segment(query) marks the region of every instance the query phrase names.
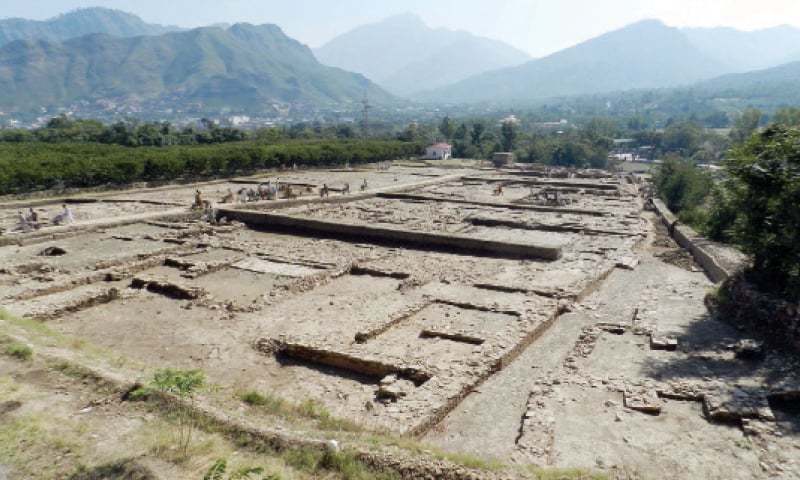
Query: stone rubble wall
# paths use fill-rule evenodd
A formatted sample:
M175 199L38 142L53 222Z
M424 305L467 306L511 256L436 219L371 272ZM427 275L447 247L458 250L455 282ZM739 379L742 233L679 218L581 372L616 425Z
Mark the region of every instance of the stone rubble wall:
M558 260L563 253L560 246L538 245L526 243L482 239L462 234L445 234L415 231L361 224L329 221L244 210L219 210L217 216L244 223L253 227L287 229L310 232L317 234L338 235L356 238L405 243L410 245L431 246L462 251L475 251L513 257L536 258L547 260Z
M713 282L718 283L725 281L746 265L746 256L734 248L721 245L711 241L696 232L688 226L680 224L677 218L660 199L653 199L653 205L657 214L676 242L691 253L697 263L702 267Z
M701 236L688 226L680 225L678 219L660 199L654 199L653 204L658 215L676 242L691 253L699 265L703 267L711 280L723 284L727 299L722 306L716 299L707 299L709 309L719 311L731 324L744 326L775 345L795 351L800 351L800 305L775 298L758 291L748 282L741 273L747 263L746 256L734 248L720 245Z

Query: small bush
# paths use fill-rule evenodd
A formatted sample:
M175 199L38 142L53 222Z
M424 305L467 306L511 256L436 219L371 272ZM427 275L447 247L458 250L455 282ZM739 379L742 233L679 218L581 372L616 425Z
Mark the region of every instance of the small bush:
M658 195L666 204L669 209L678 214L685 210L691 210L703 207L711 190L713 183L709 175L702 171L689 161L674 157L668 157L659 168L654 177L654 184Z
M312 399L308 399L296 406L296 412L301 416L306 418L318 420L318 419L330 416L330 413L318 402Z
M310 472L316 471L320 465L323 455L319 451L308 449L294 449L287 451L284 455L284 461L290 466L295 469Z
M175 442L178 450L184 459L188 457L188 453L192 440L192 436L198 421L194 408L195 395L205 384L205 374L199 370L178 370L167 368L155 372L150 388L159 392L176 396L181 401L172 404L173 414L176 420Z
M24 344L17 342L12 342L5 346L4 350L5 354L12 357L22 361L27 361L31 359L33 355L33 350L28 346Z
M211 466L204 476L202 480L254 480L258 479L265 480L280 480L280 476L276 475L265 475L263 467L245 467L231 473L227 473L227 460L221 459Z
M245 403L251 406L260 407L272 414L282 414L287 411L288 407L285 401L277 397L268 394L264 394L254 391L249 391L241 394L240 399Z

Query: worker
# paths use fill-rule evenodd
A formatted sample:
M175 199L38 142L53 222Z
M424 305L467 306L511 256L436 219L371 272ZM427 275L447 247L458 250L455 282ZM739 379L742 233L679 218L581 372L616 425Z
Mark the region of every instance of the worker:
M68 225L74 223L75 219L72 211L66 204L62 204L62 212L55 216L52 222L55 225Z
M231 189L229 188L228 187L227 193L222 199L220 203L225 204L234 203L235 196Z
M17 224L14 229L14 230L26 232L30 230L30 225L26 217L22 211L18 211L17 220Z
M204 205L203 202L201 191L198 189L197 191L196 189L194 204L192 205L192 209L202 209Z
M368 189L368 185L367 180L365 177L361 186L361 191L365 191Z
M38 224L39 220L39 217L35 210L31 207L29 210L28 221L34 225Z

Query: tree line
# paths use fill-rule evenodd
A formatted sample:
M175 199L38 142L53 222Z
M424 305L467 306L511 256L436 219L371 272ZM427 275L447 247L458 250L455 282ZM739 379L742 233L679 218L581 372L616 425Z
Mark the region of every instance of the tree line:
M206 145L131 148L119 145L108 145L96 143L50 143L44 142L0 143L0 195L58 188L82 188L109 185L127 185L135 182L169 181L183 178L192 179L252 173L259 170L293 166L308 167L376 162L409 157L421 153L423 144L390 140L356 140L320 141L296 141L273 144L265 144L252 141Z
M722 162L723 170L717 175L698 169L692 161L675 157L667 159L654 177L657 193L673 211L677 212L680 220L691 225L712 239L736 245L751 257L753 263L747 275L760 289L795 301L800 300L800 211L797 207L800 202L800 110L786 110L776 121L759 131L754 114L746 128L753 127L750 135L732 131L733 145Z

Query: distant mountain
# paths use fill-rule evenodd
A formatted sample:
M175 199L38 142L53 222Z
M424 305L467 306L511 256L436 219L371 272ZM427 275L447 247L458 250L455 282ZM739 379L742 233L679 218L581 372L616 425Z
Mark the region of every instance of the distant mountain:
M341 35L315 51L316 56L322 63L361 73L396 94L405 95L446 85L486 71L521 64L531 59L527 54L502 42L476 36L466 32L429 28L418 16L407 14L389 18L378 23L363 26Z
M800 61L798 61L767 69L744 73L726 75L696 84L692 89L717 98L734 99L743 99L754 104L773 105L797 105L800 101Z
M321 65L309 48L290 38L274 25L255 26L247 24L237 24L227 29L209 27L158 36L119 38L98 34L90 35L58 43L43 40L11 42L0 49L0 109L19 111L45 106L56 107L81 102L101 102L117 104L144 105L178 109L190 106L197 109L231 108L252 111L269 108L275 103L322 106L357 103L367 94L373 103L392 102L394 98L360 75Z
M634 89L668 87L688 84L730 72L730 67L699 51L680 30L666 26L659 21L647 20L604 35L538 60L534 60L520 66L502 69L475 76L450 86L424 93L418 97L425 101L457 103L492 102L506 102L541 99L561 96L580 95Z
M179 27L170 27L145 23L141 18L121 11L97 7L76 10L45 21L37 21L17 18L0 20L0 46L16 40L46 40L54 42L58 42L91 34L100 33L120 37L131 37L145 35L158 35L179 30Z
M705 54L726 65L735 71L742 72L773 67L786 63L793 59L800 60L800 29L789 26L780 26L751 32L737 30L732 28L688 28L682 30L692 44Z

